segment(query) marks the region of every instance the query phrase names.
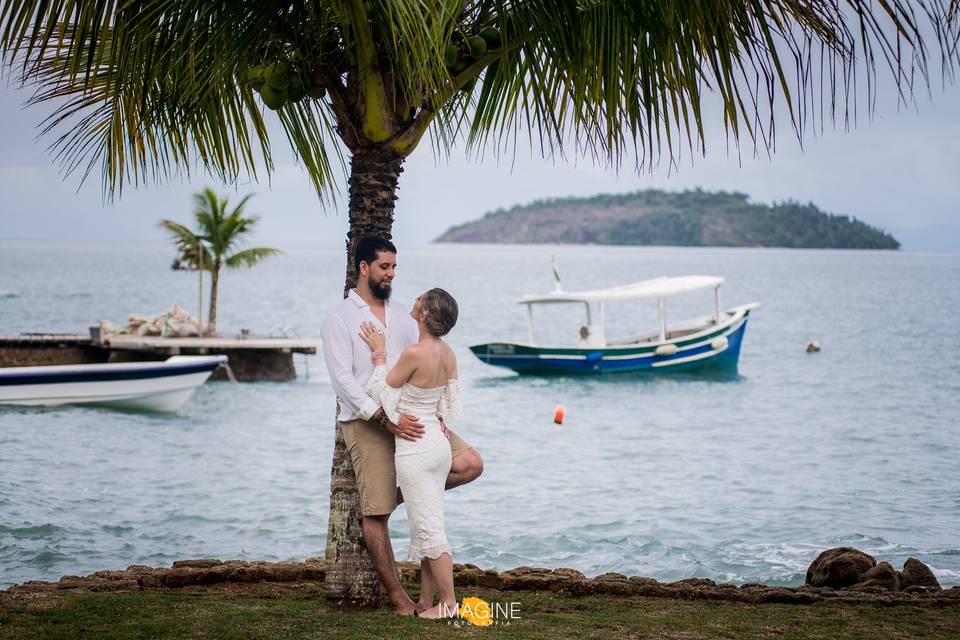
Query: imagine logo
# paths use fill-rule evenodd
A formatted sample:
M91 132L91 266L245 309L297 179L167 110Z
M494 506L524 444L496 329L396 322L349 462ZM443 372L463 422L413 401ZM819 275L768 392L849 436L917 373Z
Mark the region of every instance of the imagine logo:
M493 602L488 602L478 597L466 597L456 606L454 611L449 611L445 604L441 604L441 615L453 617L449 624L459 627L466 623L476 626L483 627L495 625L510 625L511 621L521 619L519 600L505 603Z

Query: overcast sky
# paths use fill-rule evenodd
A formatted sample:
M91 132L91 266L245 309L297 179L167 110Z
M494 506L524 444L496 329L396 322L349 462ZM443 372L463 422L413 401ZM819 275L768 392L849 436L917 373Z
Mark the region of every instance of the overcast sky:
M522 143L515 158L468 160L462 146L447 160L436 161L426 143L408 160L401 178L394 239L408 245L428 242L453 224L477 218L489 210L548 197L631 191L651 187L672 190L695 188L746 192L756 202L768 203L790 199L814 203L825 211L850 215L892 232L909 249L960 249L960 86L942 90L937 84L930 97L919 95L915 109L899 107L891 89L881 93L873 121L862 114L854 131L828 129L820 136L808 135L801 149L787 121L780 122L775 154L755 157L749 142L728 154L722 125L708 121L706 157L685 155L671 172L665 162L651 172L635 173L629 160L618 175L587 160L550 162L533 156ZM36 139L44 108L22 109L27 93L5 84L0 87L0 121L4 122L4 142L0 156L0 239L35 238L164 239L156 224L162 218L191 221L191 193L207 184L229 194L256 192L247 211L263 214L255 240L277 244L311 241L322 245L341 246L347 227L345 194L334 211L323 212L305 174L293 162L281 137L275 139L277 169L271 183L242 185L235 190L198 175L190 182L127 189L119 202L103 205L99 174L81 185L76 175L63 179L46 148L53 138Z

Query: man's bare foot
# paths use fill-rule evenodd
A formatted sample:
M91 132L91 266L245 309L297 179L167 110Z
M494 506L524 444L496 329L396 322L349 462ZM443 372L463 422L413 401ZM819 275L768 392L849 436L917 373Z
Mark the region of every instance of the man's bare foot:
M442 601L439 604L417 614L420 618L435 619L456 618L459 614L457 603L455 601L447 603Z
M427 602L418 601L415 605L416 610L418 614L431 608L432 602L427 603Z
M391 608L393 613L402 616L412 616L418 611L415 603L404 593L403 595L395 599L391 597Z

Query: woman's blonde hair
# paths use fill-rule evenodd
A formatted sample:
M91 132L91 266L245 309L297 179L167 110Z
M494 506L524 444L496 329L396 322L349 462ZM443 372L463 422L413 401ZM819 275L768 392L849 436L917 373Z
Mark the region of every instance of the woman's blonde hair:
M429 333L436 337L445 336L455 325L458 318L458 305L455 299L447 292L440 288L433 288L424 293L421 297L421 311L425 314L424 323Z

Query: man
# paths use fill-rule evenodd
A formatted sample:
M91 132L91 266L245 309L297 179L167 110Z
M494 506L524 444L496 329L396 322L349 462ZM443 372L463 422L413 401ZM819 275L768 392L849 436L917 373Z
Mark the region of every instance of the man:
M368 551L395 613L409 616L430 607L432 603L413 603L399 583L388 528L388 519L402 497L397 486L394 461L395 435L411 440L423 437L424 428L415 416L401 415L398 425L390 422L383 409L364 390L373 371L371 352L360 336L361 322L370 321L386 335L387 367L393 367L406 345L419 341L418 324L409 316L409 309L390 299L392 282L395 276L397 249L388 239L367 236L358 243L354 258L358 281L356 288L324 318L321 329L324 357L339 406L338 418L357 479L361 502L363 532ZM482 473L483 462L479 454L451 430L444 428L453 452L451 468L445 485L447 489L472 481Z

